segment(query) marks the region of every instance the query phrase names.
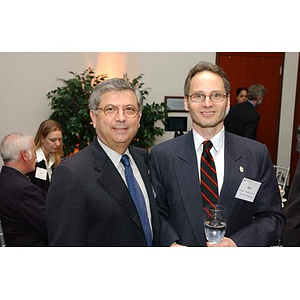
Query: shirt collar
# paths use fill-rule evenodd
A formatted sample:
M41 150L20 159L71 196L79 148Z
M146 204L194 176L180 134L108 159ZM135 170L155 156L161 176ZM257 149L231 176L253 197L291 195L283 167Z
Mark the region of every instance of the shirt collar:
M50 154L49 157L49 164L47 161L43 151L41 148L37 148L39 149L36 149L36 162L38 163L44 160L45 161L47 166L50 167L55 163L55 159L54 155Z
M100 145L109 157L115 166L117 167L121 160L122 155L117 152L113 150L102 142L97 136L97 139ZM128 149L127 149L124 154L127 154L132 160L132 157Z
M25 176L25 174L19 169L15 167L8 165L6 165L2 166L8 168L13 169L19 172L23 175Z
M225 131L223 126L221 131L218 133L212 138L209 140L212 142L214 150L218 153L220 150L224 141ZM193 131L192 129L194 141L195 147L196 152L202 145L202 144L205 140L202 136L193 129Z
M256 105L252 100L248 100L249 104L250 102L255 109Z
M43 160L47 161L46 160L44 153L41 148L37 148L39 149L36 149L36 160L38 163L42 161Z

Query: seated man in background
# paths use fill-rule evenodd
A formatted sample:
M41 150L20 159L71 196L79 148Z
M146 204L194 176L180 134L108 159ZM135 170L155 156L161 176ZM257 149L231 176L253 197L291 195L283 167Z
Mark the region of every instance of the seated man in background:
M20 133L11 133L2 140L0 147L0 151L4 164L0 176L0 217L2 224L5 240L7 246L43 246L47 245L47 239L45 215L45 195L43 191L28 180L25 176L25 174L35 169L35 145L31 136Z

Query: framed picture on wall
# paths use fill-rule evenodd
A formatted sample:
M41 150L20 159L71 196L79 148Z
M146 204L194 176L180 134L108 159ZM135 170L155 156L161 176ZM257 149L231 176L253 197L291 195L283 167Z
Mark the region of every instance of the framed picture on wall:
M170 108L170 112L187 112L189 111L185 110L184 103L184 97L182 96L165 96L164 99L164 103Z

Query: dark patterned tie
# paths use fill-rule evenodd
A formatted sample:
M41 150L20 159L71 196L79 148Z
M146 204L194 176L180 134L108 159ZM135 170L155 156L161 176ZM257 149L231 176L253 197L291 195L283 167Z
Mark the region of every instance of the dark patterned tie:
M144 197L141 190L139 185L134 175L129 161L129 157L125 154L121 157L121 161L125 168L125 176L127 184L129 191L134 203L139 215L145 235L147 242L147 246L152 246L152 234L150 226Z
M216 170L213 158L211 155L210 150L212 147L212 142L208 140L203 143L203 152L201 156L201 167L200 165L201 173L201 191L203 202L204 211L208 208L214 208L217 203L219 197L218 194L218 188Z

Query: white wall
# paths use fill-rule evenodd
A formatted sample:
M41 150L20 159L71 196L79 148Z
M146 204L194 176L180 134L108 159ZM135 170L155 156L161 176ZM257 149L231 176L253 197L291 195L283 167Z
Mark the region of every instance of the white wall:
M277 163L278 165L287 167L290 166L290 156L292 144L293 133L294 111L296 92L297 77L298 67L298 59L299 54L290 52L285 54L284 70L283 77L282 99L281 108L280 124L278 146L278 150Z
M56 78L69 78L68 70L80 72L85 69L85 55L80 53L0 53L0 120L1 124L0 129L0 139L2 139L6 134L17 131L25 132L34 136L40 122L49 117L50 113L49 101L46 98L46 93L60 85Z
M182 53L170 52L88 53L44 53L0 53L0 140L10 132L21 131L34 136L39 125L44 119L48 118L51 113L46 94L61 84L57 79L62 78L66 79L70 77L68 71L73 71L79 73L83 72L89 66L93 67L97 74L107 74L111 77L119 77L126 72L131 80L141 73L145 73L143 80L146 87L152 87L147 102L164 102L164 96L182 96L184 80L190 68L202 59L215 63L216 52L186 52ZM298 53L286 53L283 86L282 109L280 124L278 158L278 164L289 165L291 145L293 115L295 96L298 59ZM173 133L166 133L164 137L157 139L157 143L173 137ZM182 112L173 115L188 115ZM191 128L190 120L187 127Z

